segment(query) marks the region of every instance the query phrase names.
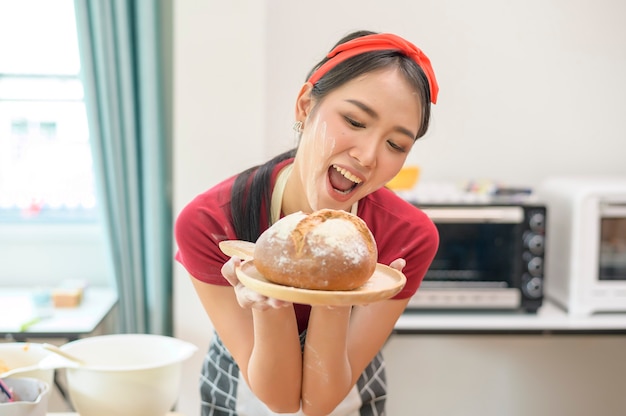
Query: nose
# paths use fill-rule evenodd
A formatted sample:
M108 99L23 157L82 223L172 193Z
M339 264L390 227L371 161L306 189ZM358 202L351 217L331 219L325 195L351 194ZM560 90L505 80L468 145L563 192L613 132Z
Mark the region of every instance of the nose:
M378 154L378 141L371 139L364 139L355 144L351 149L350 154L353 158L357 160L361 166L371 168L375 166Z

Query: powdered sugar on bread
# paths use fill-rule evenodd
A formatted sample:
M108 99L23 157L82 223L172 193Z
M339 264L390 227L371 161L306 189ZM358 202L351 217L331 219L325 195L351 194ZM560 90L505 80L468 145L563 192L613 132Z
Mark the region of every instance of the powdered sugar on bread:
M376 265L377 257L376 244L370 231L361 219L347 212L326 209L317 211L309 215L299 212L284 217L263 233L256 244L254 257L257 268L268 280L285 285L311 289L340 290L349 290L360 286L372 276Z
M330 250L331 252L341 248L344 253L345 258L355 264L361 261L365 257L370 255L370 252L365 241L361 239L354 238L355 232L359 232L353 224L342 219L328 219L317 227L311 230L311 239L322 239L324 243L311 246L311 251L317 256L322 257L328 255Z

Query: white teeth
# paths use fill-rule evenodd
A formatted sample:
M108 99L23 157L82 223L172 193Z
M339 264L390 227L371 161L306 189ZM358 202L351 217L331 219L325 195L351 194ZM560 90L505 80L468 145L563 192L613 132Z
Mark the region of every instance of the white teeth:
M357 184L361 183L362 181L361 179L355 176L345 169L339 167L333 164L333 168L343 175L344 177Z

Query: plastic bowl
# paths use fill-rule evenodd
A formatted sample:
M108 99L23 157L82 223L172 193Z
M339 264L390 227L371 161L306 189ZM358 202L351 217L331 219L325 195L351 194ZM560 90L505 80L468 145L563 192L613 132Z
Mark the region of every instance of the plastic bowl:
M8 343L0 343L0 373L9 369L34 365L40 363L44 358L48 357L51 353L43 348L42 344L23 342L12 342ZM54 378L54 369L40 369L42 370L31 371L17 374L12 378L23 377L40 379L52 387Z
M42 380L34 378L8 378L3 381L14 393L18 397L18 401L10 402L6 403L0 402L0 415L5 416L45 416L47 413L49 393L50 393L50 385Z
M172 410L179 396L181 383L182 363L192 355L198 348L194 345L172 337L144 334L118 334L85 338L65 344L61 349L82 359L86 365L66 369L68 391L70 399L76 411L82 416L161 416Z

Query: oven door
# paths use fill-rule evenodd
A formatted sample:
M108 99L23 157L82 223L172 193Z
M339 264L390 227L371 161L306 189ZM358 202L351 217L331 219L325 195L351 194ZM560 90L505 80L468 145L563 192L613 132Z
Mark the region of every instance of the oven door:
M600 238L598 264L598 281L626 281L626 203L603 203L600 207Z
M522 267L524 209L519 206L479 206L475 207L460 207L422 208L438 228L440 239L439 249L420 288L410 303L411 307L418 308L457 309L461 308L476 309L515 309L520 307L521 301L519 271Z

